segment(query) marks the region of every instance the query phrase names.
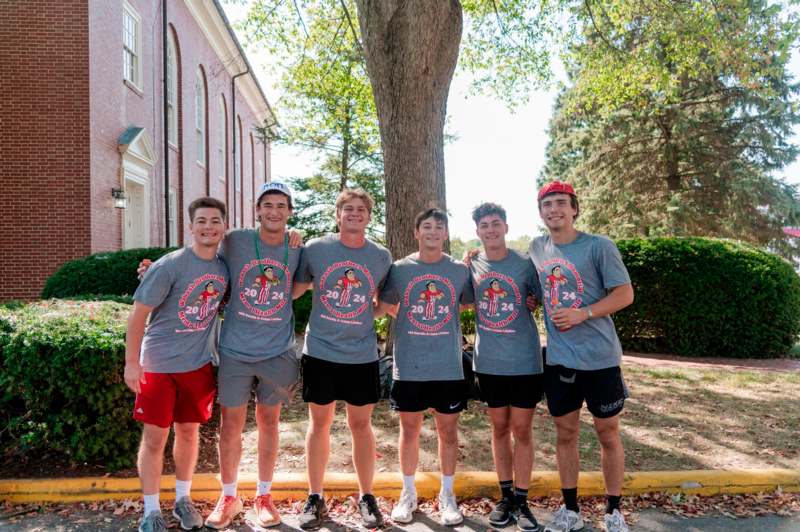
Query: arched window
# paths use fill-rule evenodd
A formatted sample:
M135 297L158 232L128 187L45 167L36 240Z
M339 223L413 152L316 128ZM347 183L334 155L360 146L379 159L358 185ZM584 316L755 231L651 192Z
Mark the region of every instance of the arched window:
M178 106L178 77L179 77L177 48L173 32L168 32L167 61L167 104L168 126L168 141L177 147L178 142L178 116L177 112Z
M224 95L220 94L219 100L218 121L217 149L218 167L218 177L220 181L226 181L226 165L227 143L227 110Z
M207 141L206 134L206 94L204 74L202 68L198 68L195 84L195 122L196 138L197 162L205 167L206 164L206 145Z

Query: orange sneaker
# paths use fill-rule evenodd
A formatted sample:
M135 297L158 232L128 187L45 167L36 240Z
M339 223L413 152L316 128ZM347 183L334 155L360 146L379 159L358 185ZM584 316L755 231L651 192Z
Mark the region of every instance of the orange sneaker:
M215 508L205 521L205 526L216 530L227 528L236 517L242 512L243 508L242 500L238 497L228 496L222 495L219 500Z
M254 503L254 510L258 524L263 527L269 527L278 525L282 522L280 516L270 494L266 494L264 495L256 496Z

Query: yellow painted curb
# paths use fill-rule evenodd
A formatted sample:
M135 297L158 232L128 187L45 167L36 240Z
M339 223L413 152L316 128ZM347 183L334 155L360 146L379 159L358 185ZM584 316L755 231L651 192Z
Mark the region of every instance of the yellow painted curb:
M627 495L651 492L662 492L706 495L767 492L780 488L786 492L800 492L800 469L769 469L755 470L732 469L720 470L663 471L626 473L623 492ZM61 502L140 498L140 486L138 478L89 477L89 478L0 480L0 500L19 502ZM479 497L494 497L498 496L497 479L495 472L461 472L456 475L455 492L460 498ZM304 499L308 493L305 473L278 473L273 481L272 493L275 500ZM328 473L325 478L324 492L329 496L347 496L358 492L356 475L347 473ZM220 495L221 485L216 474L196 474L193 479L192 498L214 500ZM533 472L529 493L533 496L545 496L559 493L560 484L557 472ZM399 473L377 473L375 478L373 491L376 495L395 498L399 495L403 480ZM605 493L601 472L581 472L579 479L579 495L601 495ZM416 484L420 497L431 498L438 493L440 482L438 473L417 473ZM256 480L255 475L242 475L239 480L239 489L246 496L254 495ZM174 498L174 476L165 476L162 480L162 499Z

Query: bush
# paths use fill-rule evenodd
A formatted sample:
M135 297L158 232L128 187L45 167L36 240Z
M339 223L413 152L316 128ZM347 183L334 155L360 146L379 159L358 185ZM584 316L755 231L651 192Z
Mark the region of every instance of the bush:
M294 322L295 332L298 333L304 333L311 311L313 297L313 293L311 291L307 291L299 298L293 301Z
M132 296L139 283L136 270L140 261L146 258L154 261L176 248L141 248L120 251L99 253L64 263L46 282L42 294L42 299L55 298L72 298L76 296L99 295Z
M625 349L634 351L667 352L689 356L703 356L767 358L785 356L795 344L800 333L800 278L789 263L777 256L746 245L729 241L698 238L623 239L617 243L632 280L635 293L635 303L614 316L618 333Z
M13 449L19 452L52 451L68 456L72 461L101 463L112 469L127 467L134 463L140 428L131 415L133 395L123 383L125 322L130 306L113 302L81 302L52 300L31 304L16 310L0 309L0 408L5 426L2 443L5 449Z

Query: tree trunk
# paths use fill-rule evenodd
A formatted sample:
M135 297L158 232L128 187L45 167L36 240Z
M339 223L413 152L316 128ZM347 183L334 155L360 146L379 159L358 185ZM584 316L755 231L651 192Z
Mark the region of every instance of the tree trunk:
M457 60L462 30L462 9L459 0L356 0L367 68L377 109L381 136L386 185L386 209L387 243L394 257L399 259L418 248L413 236L413 220L416 213L431 206L446 207L444 159L443 146L447 96Z

